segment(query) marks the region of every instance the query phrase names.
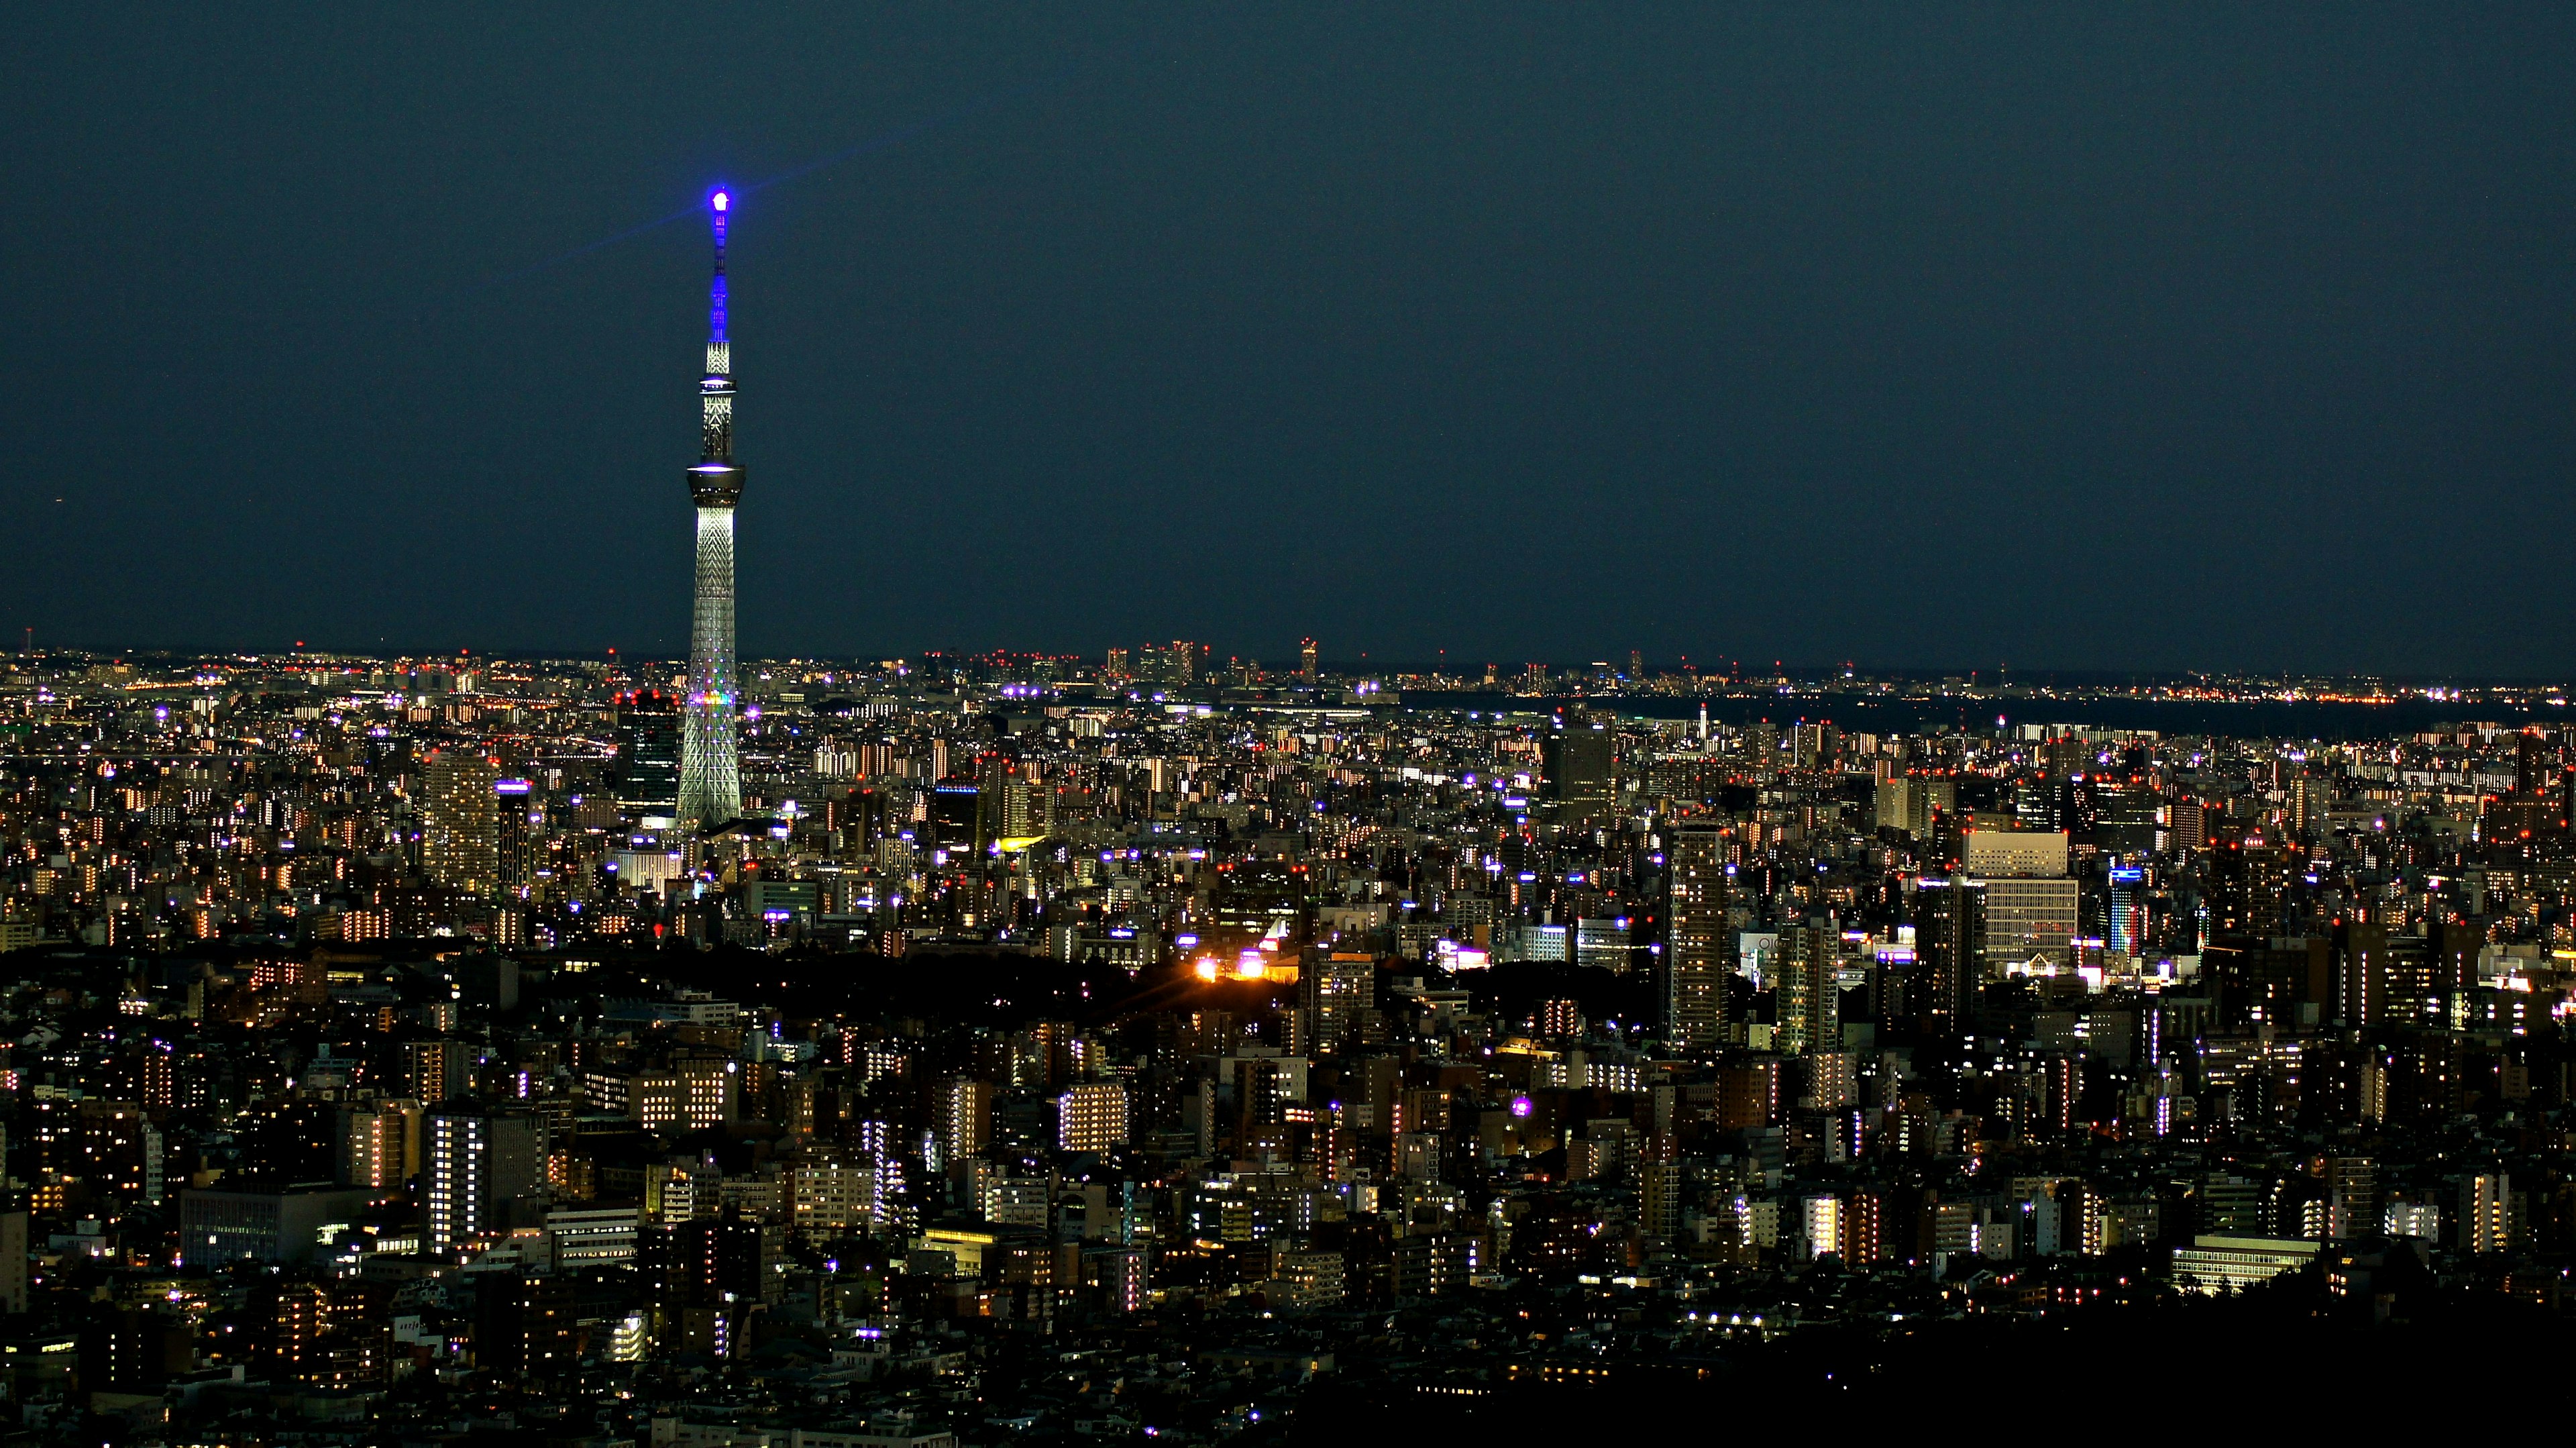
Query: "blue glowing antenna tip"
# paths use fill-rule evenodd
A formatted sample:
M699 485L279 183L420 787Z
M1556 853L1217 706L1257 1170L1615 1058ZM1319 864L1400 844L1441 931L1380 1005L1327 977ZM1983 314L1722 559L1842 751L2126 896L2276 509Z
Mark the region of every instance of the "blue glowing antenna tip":
M718 213L728 212L730 200L729 193L725 190L719 189L712 193L710 201L711 208Z

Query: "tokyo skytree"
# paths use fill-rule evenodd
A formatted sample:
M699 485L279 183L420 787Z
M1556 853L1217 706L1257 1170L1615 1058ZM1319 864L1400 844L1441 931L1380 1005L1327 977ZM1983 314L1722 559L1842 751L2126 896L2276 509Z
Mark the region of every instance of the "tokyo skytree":
M729 356L725 246L730 196L720 189L709 198L714 240L714 267L710 298L710 326L702 384L702 460L688 471L696 513L696 553L691 658L684 720L677 814L682 824L704 829L730 824L742 814L737 740L739 699L736 659L734 520L745 472L732 458L733 383Z

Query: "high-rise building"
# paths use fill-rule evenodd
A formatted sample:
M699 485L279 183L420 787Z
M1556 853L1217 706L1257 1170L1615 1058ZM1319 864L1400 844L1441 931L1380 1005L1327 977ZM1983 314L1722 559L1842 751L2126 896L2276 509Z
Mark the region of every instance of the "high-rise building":
M432 753L423 771L423 871L432 883L468 893L485 893L496 887L498 872L498 829L497 770L491 761L473 752L450 749Z
M1932 876L1917 881L1915 922L1921 992L1917 1010L1935 1032L1959 1031L1985 975L1985 883L1968 878Z
M2081 905L2079 881L2069 878L2004 878L1985 880L1985 950L1989 961L1997 967L2041 957L2061 966L2072 962L2072 945L2078 929Z
M1556 1040L1579 1036L1586 1026L1578 1000L1563 998L1553 998L1541 1001L1535 1016L1538 1033L1542 1040Z
M1775 1044L1783 1053L1836 1052L1841 1046L1839 971L1840 928L1829 916L1783 927L1781 937Z
M1970 874L1988 877L2055 878L2067 875L2070 852L2070 837L2065 831L2001 831L1978 829L1967 832L1965 839L1965 868Z
M2291 780L2287 792L2287 824L2292 837L2303 840L2313 839L2322 829L2325 812L2332 799L2332 781L2315 775L2303 774Z
M546 824L544 807L534 796L532 783L523 779L503 779L496 782L496 882L502 891L522 899L536 879Z
M826 1240L840 1233L863 1228L873 1216L875 1171L870 1163L852 1164L828 1160L814 1162L794 1169L790 1188L792 1218L799 1235L814 1240Z
M618 694L618 751L615 794L619 807L632 817L674 817L677 811L682 747L682 715L679 696L660 690L639 690Z
M428 1104L438 1104L458 1095L465 1089L470 1064L466 1042L451 1038L438 1037L412 1041L404 1044L405 1089L412 1098Z
M2159 797L2152 788L2136 785L2121 787L2106 785L2097 791L2093 830L2095 845L2102 854L2134 858L2152 853L2157 847Z
M2467 1254L2486 1254L2507 1251L2512 1239L2511 1182L2509 1174L2498 1172L2469 1173L2460 1178L2458 1248Z
M1307 1039L1319 1047L1340 1047L1357 1034L1360 1017L1374 1006L1376 959L1369 954L1318 950L1308 954L1298 977L1299 1000Z
M2527 728L2516 736L2515 773L2515 794L2535 797L2545 792L2555 762L2546 737L2536 729Z
M1576 726L1551 732L1541 744L1545 797L1555 804L1558 819L1570 822L1598 818L1608 813L1613 799L1613 738L1607 728Z
M2344 1025L2354 1027L2378 1026L2388 1022L2394 959L2387 926L2376 922L2353 921L2340 924L2333 935L2340 1019Z
M718 1217L696 1219L681 1226L673 1233L670 1287L683 1302L700 1307L759 1301L764 1289L764 1241L760 1224L729 1211Z
M2109 870L2104 938L2106 948L2134 956L2143 952L2145 939L2145 872L2137 866L2115 866Z
M1686 827L1676 832L1670 852L1670 891L1665 978L1665 1041L1668 1049L1695 1050L1720 1044L1725 1031L1727 980L1734 968L1724 834L1716 828Z
M697 518L691 660L685 707L677 815L683 823L705 828L728 824L742 813L737 734L739 701L736 662L734 520L745 472L732 458L734 388L729 355L725 245L730 195L720 189L710 198L715 260L710 295L710 326L702 382L702 460L688 472Z
M2325 1176L2327 1185L2325 1237L2342 1240L2379 1232L2383 1224L2375 1161L2365 1156L2328 1157Z
M946 1084L936 1104L935 1130L944 1153L950 1160L973 1155L983 1150L990 1140L993 1087L989 1082L971 1078L955 1078Z
M1064 1151L1100 1155L1125 1142L1128 1134L1128 1101L1125 1087L1115 1082L1089 1082L1072 1085L1058 1100L1059 1146Z
M349 1185L380 1189L398 1189L420 1170L422 1108L416 1102L401 1100L379 1101L351 1112L346 1129L343 1180Z
M1899 776L1880 781L1875 788L1874 823L1877 828L1896 830L1928 842L1936 819L1956 814L1956 784L1951 779Z
M1319 679L1319 647L1316 640L1308 638L1301 640L1301 654L1300 677L1310 685Z
M433 1112L426 1120L424 1157L426 1238L432 1252L444 1252L456 1244L510 1227L511 1203L545 1181L542 1123L534 1117L470 1110Z

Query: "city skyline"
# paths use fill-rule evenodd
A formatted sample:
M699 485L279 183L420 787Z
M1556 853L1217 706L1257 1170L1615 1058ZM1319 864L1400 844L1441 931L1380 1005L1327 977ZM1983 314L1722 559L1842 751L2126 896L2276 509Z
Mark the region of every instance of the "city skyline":
M1594 650L1549 660L1509 654L1471 663L1442 656L1419 658L1318 655L1320 673L1353 680L1415 677L1469 692L1489 669L1506 689L1525 685L1530 669L1545 669L1551 683L1698 684L1714 694L1755 694L1784 680L1803 692L1878 685L1944 685L2001 696L2013 691L2173 689L2177 698L2198 690L2256 700L2299 689L2301 697L2360 703L2444 699L2454 689L2501 692L2541 703L2560 690L2561 676L2548 673L2481 675L2452 670L2019 667L2006 663L1902 664L1858 661L1756 660L1722 655L1646 657L1640 650ZM284 648L231 647L59 646L37 641L0 657L198 660L290 668L300 661L336 668L383 662L467 666L585 663L616 670L669 666L683 683L694 651L667 653L616 649L334 648L297 641ZM1187 642L1147 638L1084 650L993 647L760 654L738 657L737 666L905 670L939 663L1003 671L1043 662L1096 672L1104 663ZM1266 682L1290 686L1304 677L1299 653L1198 643L1211 680L1256 668Z
M1900 5L1210 7L1158 0L1044 6L157 7L107 0L12 17L0 260L29 403L0 508L0 1415L30 1448L259 1444L608 1448L1399 1445L2043 1431L2130 1401L2223 1431L2384 1429L2390 1397L2546 1382L2576 1343L2576 596L2561 583L2576 464L2576 7Z

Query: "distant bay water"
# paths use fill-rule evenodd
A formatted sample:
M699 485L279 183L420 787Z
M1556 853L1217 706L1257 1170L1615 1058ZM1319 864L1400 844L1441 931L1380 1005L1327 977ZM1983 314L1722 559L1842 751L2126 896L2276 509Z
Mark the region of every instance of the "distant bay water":
M2220 701L2115 697L1965 700L1810 694L1711 697L1705 701L1711 721L1737 725L1827 721L1854 732L1915 733L1941 728L1992 729L1999 716L2009 724L2070 725L2108 729L2153 730L2161 734L2347 741L2384 738L2428 731L2440 724L2565 725L2571 712L2568 707L2408 697L2381 704L2303 700ZM1411 693L1402 698L1408 710L1543 712L1576 705L1643 719L1688 720L1697 718L1703 700L1686 697L1531 698L1500 693Z

